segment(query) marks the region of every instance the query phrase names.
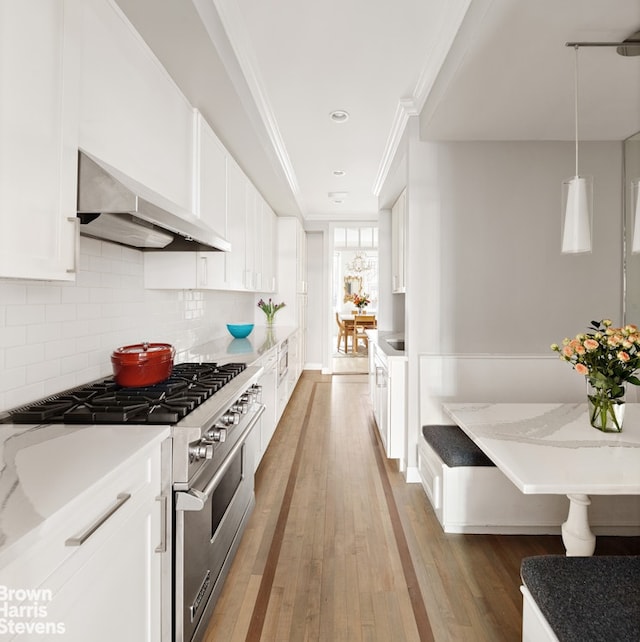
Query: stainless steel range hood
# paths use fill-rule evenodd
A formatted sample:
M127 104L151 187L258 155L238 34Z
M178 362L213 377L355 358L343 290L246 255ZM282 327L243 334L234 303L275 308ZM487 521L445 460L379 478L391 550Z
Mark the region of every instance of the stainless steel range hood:
M192 214L151 191L104 162L80 151L78 162L78 202L77 215L80 220L80 232L84 235L150 251L231 251L231 246L225 239Z

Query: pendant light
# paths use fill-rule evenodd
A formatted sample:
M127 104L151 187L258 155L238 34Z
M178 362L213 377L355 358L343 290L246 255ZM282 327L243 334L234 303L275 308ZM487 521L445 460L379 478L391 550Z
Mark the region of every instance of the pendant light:
M563 182L563 207L564 217L562 239L562 253L586 253L591 251L592 204L593 192L593 184L592 177L579 176L579 145L578 122L578 48L577 44L574 48L575 53L574 76L574 108L575 130L575 175Z
M640 177L632 182L631 201L632 210L634 213L634 221L632 243L632 253L636 254L640 253Z

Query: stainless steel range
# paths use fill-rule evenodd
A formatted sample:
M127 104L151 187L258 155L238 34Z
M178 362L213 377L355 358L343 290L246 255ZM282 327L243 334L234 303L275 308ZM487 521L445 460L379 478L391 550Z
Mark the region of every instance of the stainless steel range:
M173 556L165 575L172 580L173 639L177 642L189 642L201 640L254 504L253 469L255 458L253 430L265 407L260 403L261 391L257 383L263 368L246 367L244 363L217 364L213 363L191 364L176 364L170 378L161 383L143 388L123 388L110 378L57 395L11 412L9 418L13 423L134 424L171 425L172 431L171 483L173 488Z

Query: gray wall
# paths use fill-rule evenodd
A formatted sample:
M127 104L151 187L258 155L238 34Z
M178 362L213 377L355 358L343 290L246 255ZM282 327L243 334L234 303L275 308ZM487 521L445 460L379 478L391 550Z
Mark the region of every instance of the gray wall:
M585 255L562 255L560 251L561 223L561 183L572 171L573 145L563 143L417 143L412 146L410 158L409 208L410 226L407 306L411 308L412 337L420 351L471 353L546 353L550 343L584 330L590 320L608 317L621 322L622 260L621 179L623 146L619 143L594 143L581 145L584 173L594 175L594 213L593 252Z
M419 427L418 357L420 353L447 353L550 354L549 345L585 329L590 320L608 317L621 322L622 306L622 142L585 143L581 145L581 173L594 176L594 241L591 255L562 255L560 251L561 223L561 182L574 172L574 145L567 142L466 142L444 143L419 141L415 135L408 145L407 161L408 235L408 257L405 331L409 346L407 464L414 468Z

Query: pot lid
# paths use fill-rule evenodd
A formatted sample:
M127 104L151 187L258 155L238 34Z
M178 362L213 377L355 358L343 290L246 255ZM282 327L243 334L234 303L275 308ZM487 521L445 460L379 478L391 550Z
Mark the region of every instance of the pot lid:
M150 361L163 361L174 358L175 350L171 344L161 343L151 343L145 342L143 343L130 345L117 348L112 354L112 358L116 359L121 362L132 364Z

